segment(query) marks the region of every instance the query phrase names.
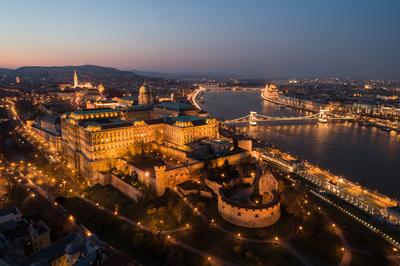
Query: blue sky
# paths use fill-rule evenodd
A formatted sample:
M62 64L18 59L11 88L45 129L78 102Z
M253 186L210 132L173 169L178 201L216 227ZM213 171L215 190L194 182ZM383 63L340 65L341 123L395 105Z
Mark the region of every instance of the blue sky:
M135 69L171 72L229 72L262 77L343 77L366 78L400 78L400 1L394 0L324 0L270 0L230 0L141 1L39 0L3 1L0 8L0 67L16 67L24 65L77 65L86 63L112 66L123 69Z

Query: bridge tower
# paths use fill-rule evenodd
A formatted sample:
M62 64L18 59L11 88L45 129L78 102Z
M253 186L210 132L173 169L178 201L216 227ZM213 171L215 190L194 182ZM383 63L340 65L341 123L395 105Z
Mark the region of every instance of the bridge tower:
M251 111L249 115L249 124L250 126L254 126L257 125L257 112L253 111Z
M321 108L319 112L318 118L318 122L325 123L329 122L328 121L328 119L326 118L328 118L327 114L328 110L324 109Z

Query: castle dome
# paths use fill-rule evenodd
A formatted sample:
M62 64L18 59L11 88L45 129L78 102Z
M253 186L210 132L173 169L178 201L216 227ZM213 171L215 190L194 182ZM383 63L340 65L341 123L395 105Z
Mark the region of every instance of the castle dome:
M139 94L150 94L150 88L147 82L148 81L145 81L142 86L141 86L139 90Z

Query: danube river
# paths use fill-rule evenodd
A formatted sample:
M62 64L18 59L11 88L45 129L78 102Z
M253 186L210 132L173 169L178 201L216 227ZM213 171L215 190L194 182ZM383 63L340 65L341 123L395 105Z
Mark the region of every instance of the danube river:
M282 124L275 124L259 125L250 127L246 125L242 128L245 133L264 140L281 149L328 170L335 174L340 175L355 182L359 182L370 188L393 197L400 198L400 136L396 133L388 133L372 127L363 127L353 123L313 123L286 122ZM204 96L205 102L199 105L204 109L220 119L231 119L247 115L251 111L270 116L303 116L303 113L273 104L261 99L259 93L247 92L207 92Z

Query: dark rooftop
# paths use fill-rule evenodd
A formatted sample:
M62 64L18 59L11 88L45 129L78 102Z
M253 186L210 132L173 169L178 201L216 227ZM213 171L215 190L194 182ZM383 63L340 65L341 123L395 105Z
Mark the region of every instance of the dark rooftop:
M12 214L19 214L20 212L18 208L13 206L9 207L7 207L0 209L0 217L5 215Z
M58 258L63 255L66 251L65 250L70 243L79 242L79 244L82 240L82 238L79 234L75 233L67 236L53 243L48 247L27 257L21 264L22 265L30 265L40 260L45 260L49 266L51 262L57 258Z
M191 110L196 109L192 105L188 103L178 102L162 102L158 104L157 103L156 107L170 110L174 110L178 111L185 110Z
M78 114L91 114L102 113L111 112L115 112L115 110L110 108L101 108L97 109L85 109L77 110L73 111L73 113Z

